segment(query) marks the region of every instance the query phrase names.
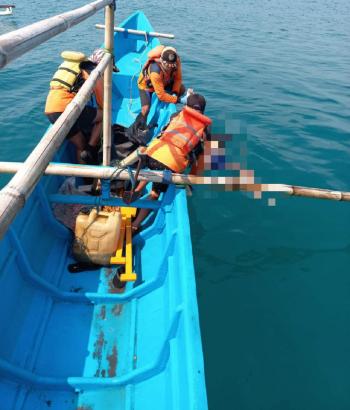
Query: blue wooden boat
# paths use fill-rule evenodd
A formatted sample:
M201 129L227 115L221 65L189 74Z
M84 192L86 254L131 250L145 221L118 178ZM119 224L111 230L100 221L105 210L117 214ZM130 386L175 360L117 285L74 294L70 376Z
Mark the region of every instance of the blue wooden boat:
M207 405L189 224L185 190L171 186L161 200L158 208L144 230L134 238L134 265L139 278L136 283L128 283L123 293L110 284L116 268L102 268L98 271L88 271L73 275L66 268L71 261L72 234L54 218L50 205L64 179L59 176L44 176L0 243L0 410L57 410L182 409L206 409ZM113 74L113 122L126 126L130 125L140 108L137 87L137 76L149 50L160 42L155 38L149 39L127 33L116 32L115 37L116 63L121 72ZM165 106L155 99L152 104L151 119L157 119L156 134L175 110L175 106ZM122 23L120 27L152 31L150 23L142 12L136 12ZM64 145L56 156L55 162L72 162L72 153L69 145Z

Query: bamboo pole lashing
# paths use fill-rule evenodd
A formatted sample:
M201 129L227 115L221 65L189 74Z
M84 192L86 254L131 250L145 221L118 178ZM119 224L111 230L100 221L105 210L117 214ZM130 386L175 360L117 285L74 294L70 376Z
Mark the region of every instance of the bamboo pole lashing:
M234 190L239 190L247 192L278 192L287 194L291 196L298 196L312 198L336 200L337 201L350 201L350 192L344 192L317 188L287 185L288 184L265 184L255 183L254 177L215 177L177 174L173 173L170 181L175 184L196 185L217 185L227 187L227 191ZM45 175L56 175L69 176L128 180L130 179L129 173L126 169L111 167L102 167L86 165L70 164L64 164L50 163L45 171ZM163 173L160 171L147 171L141 170L137 180L146 180L150 182L163 182ZM18 171L23 167L23 163L19 162L0 162L0 173L14 173Z
M10 62L53 37L65 31L71 27L83 21L104 7L113 3L113 0L98 0L74 10L42 20L14 31L4 34L0 36L0 69L3 68Z
M152 37L161 38L174 39L176 35L169 33L149 32L141 30L132 29L128 29L121 27L114 27L114 32L118 32L125 33L142 36ZM106 25L100 24L95 24L96 29L104 29Z

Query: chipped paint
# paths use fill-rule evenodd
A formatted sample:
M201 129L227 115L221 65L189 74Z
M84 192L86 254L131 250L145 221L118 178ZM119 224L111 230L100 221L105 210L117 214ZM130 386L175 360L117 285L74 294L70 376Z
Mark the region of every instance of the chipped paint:
M112 310L112 314L115 316L119 316L121 314L123 307L123 305L121 304L117 304L113 306Z
M99 377L100 375L101 366L102 360L102 352L104 347L106 343L104 335L104 332L101 330L99 334L98 339L95 341L94 346L93 358L97 360L98 364L98 367L95 374L95 377Z
M102 354L103 347L105 344L104 332L101 330L99 334L98 338L94 344L95 349L93 354L93 358L101 358Z
M100 311L97 316L99 318L102 320L105 320L106 316L106 306L104 305L102 305Z
M123 293L124 289L120 289L115 287L113 283L113 281L114 275L108 282L108 289L109 293L114 294Z
M109 362L108 372L108 376L110 377L114 377L116 376L117 358L117 350L116 345L114 345L111 354L107 356L108 364Z
M109 278L113 273L113 269L111 268L105 268L104 272L106 277Z

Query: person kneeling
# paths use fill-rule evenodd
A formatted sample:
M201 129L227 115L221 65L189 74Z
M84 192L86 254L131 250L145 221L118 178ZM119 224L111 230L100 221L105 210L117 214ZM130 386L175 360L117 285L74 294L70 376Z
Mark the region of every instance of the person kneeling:
M68 105L74 98L92 71L98 64L101 60L105 52L103 49L96 49L90 57L86 58L84 54L79 52L66 51L62 52L61 56L64 60L55 73L50 83L50 90L47 97L45 109L45 113L51 123L54 124L64 111ZM94 89L94 95L97 103L97 107L87 104L69 131L66 137L76 148L77 163L86 163L97 164L97 158L98 148L102 127L103 86L102 77L96 81ZM90 135L87 142L86 135Z

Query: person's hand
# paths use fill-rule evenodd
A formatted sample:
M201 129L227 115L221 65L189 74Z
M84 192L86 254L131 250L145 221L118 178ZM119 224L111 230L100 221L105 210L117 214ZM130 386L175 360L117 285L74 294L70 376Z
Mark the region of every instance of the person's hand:
M181 95L178 99L178 102L185 105L187 102L188 95L186 94L182 96Z
M190 95L194 93L193 89L189 88L188 90L187 88L186 94L183 95L178 98L178 102L182 104L186 104L187 102L187 100Z

